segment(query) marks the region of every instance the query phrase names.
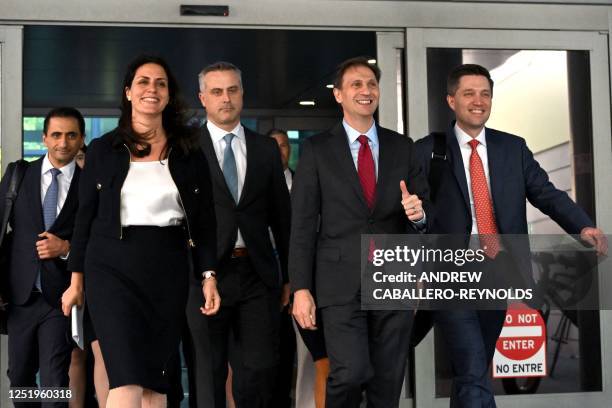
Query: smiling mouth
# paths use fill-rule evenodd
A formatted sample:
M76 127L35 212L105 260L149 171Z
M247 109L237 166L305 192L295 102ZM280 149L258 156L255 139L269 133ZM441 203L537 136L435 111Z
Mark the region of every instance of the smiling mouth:
M373 102L373 100L371 99L359 99L355 100L355 102L360 105L371 105Z
M484 109L469 109L469 112L472 113L479 114L483 114L485 113Z
M145 97L140 99L142 100L140 101L147 103L158 103L159 101L159 99L157 98L149 97Z

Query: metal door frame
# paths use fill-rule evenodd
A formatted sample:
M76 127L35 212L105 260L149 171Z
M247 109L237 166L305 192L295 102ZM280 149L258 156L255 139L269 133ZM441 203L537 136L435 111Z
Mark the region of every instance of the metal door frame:
M509 49L560 50L584 50L589 52L590 60L594 174L596 212L599 226L608 233L612 230L612 209L609 205L612 200L612 191L609 187L612 182L612 143L610 129L610 89L608 57L608 33L579 31L439 29L406 28L406 67L409 135L415 140L429 133L428 123L426 48ZM607 406L612 398L612 380L608 373L612 372L612 311L602 311L600 315L602 351L602 392L500 396L496 398L499 408L555 408L584 406L595 407ZM435 398L434 342L432 333L415 350L415 407L444 408L449 406L449 398ZM600 293L612 293L612 277L600 274ZM610 270L612 263L609 258L600 270Z

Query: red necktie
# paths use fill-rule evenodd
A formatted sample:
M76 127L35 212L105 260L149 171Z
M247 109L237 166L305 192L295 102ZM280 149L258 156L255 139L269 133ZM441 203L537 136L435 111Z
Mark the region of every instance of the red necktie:
M486 255L491 258L495 258L499 251L500 245L497 227L493 211L493 208L482 161L477 151L479 140L473 139L469 143L472 149L469 167L470 171L471 187L473 196L476 215L476 219L481 247L484 249Z
M372 210L374 206L375 202L376 185L375 166L371 150L368 143L368 138L364 135L360 135L357 140L361 143L358 155L358 162L357 166L358 170L358 174L365 199L369 209ZM374 239L370 239L368 257L368 261L372 262L373 258L373 253L376 248Z
M358 154L358 174L365 199L369 209L372 210L375 204L376 186L375 166L371 150L368 143L368 138L364 135L360 135L357 140L359 141L361 145Z

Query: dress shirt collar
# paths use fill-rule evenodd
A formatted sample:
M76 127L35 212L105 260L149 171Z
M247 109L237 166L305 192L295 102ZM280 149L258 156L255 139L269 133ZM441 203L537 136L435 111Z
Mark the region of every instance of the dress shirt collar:
M58 169L62 174L67 181L71 180L73 176L75 169L76 163L74 158L70 163ZM50 161L47 153L44 158L42 164L41 175L46 174L50 169L54 167Z
M342 123L347 135L349 144L353 144L357 139L360 135L365 134L368 138L370 143L374 145L378 145L378 139L376 125L374 120L371 126L366 133L362 133L352 128L344 119Z
M238 123L234 129L229 132L220 128L210 121L206 121L206 125L211 137L213 143L218 143L222 139L229 133L233 133L238 139L244 140L245 136L244 128L241 123Z
M466 146L473 138L465 132L455 123L454 130L460 147ZM483 127L478 135L477 134L476 140L486 148L485 128Z

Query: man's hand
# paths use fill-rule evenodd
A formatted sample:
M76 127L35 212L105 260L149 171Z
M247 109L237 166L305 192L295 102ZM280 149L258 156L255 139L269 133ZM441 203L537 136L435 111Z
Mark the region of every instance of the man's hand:
M417 222L424 218L424 213L422 207L422 202L417 195L411 195L408 191L403 179L400 183L400 188L402 195L402 199L401 203L404 209L408 219L413 222Z
M293 315L297 322L303 329L316 330L316 317L315 313L316 309L314 300L309 290L307 289L301 289L294 292Z
M202 289L204 300L205 301L204 306L200 308L201 313L207 316L215 315L218 311L221 303L221 299L218 292L216 284L216 279L213 277L204 280L202 284Z
M78 307L82 307L84 302L83 285L83 274L79 272L73 272L72 274L71 283L67 290L63 294L61 300L62 307L62 311L65 316L70 316L72 306L76 304Z
M283 310L282 309L290 303L290 285L291 284L288 283L284 284L281 290L281 294L280 303L281 301L280 308L281 312Z
M41 239L36 242L36 248L40 259L50 259L58 257L67 255L70 249L69 241L63 240L55 235L46 231L38 235Z
M602 256L607 255L608 247L608 243L607 238L603 231L598 228L586 227L582 229L580 234L580 238L584 241L592 245L596 249L597 255Z

